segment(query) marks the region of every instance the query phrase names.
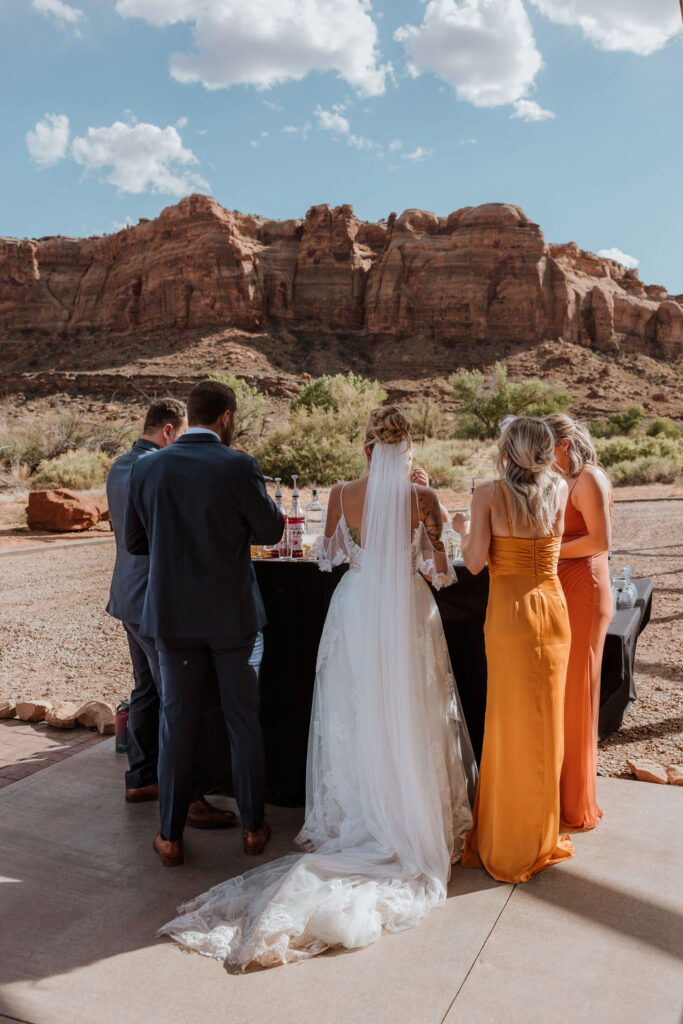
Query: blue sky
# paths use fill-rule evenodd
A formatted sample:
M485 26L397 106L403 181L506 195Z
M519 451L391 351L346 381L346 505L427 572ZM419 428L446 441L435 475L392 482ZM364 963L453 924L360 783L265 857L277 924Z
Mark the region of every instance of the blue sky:
M683 38L677 0L429 0L375 0L371 7L365 0L72 0L0 0L0 116L4 145L0 164L1 234L19 236L100 234L153 215L191 191L205 191L229 208L278 218L301 217L313 203L351 203L360 218L375 220L414 206L444 215L459 207L493 201L517 203L541 226L548 241L573 241L592 251L616 249L638 261L641 279L683 293L681 248L683 160Z

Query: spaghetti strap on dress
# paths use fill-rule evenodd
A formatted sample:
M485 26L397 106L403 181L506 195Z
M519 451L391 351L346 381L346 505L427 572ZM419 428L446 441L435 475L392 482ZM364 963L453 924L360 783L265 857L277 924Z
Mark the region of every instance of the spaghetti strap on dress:
M483 751L471 831L467 837L462 862L465 867L484 867L494 879L513 883L526 881L542 869L573 856L573 846L568 836L559 836L560 818L559 782L563 756L563 723L565 679L570 642L567 608L557 574L561 537L519 538L513 535L509 504L504 485L499 481L508 514L509 537L492 537L488 557L490 584L485 630L488 683Z

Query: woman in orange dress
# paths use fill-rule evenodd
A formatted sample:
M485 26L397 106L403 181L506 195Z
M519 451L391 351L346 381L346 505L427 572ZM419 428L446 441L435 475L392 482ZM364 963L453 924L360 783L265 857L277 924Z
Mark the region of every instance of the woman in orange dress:
M611 540L611 488L608 478L599 467L596 453L588 431L581 425L563 414L554 414L545 420L554 434L556 465L566 475L569 490L558 572L567 601L572 637L565 695L565 752L560 786L562 826L584 831L595 827L603 815L596 798L597 750L602 655L607 629L613 613L613 602L608 569L608 556Z
M554 467L553 436L541 419L517 418L506 427L500 437L498 468L502 478L474 489L470 525L462 515L455 515L452 526L462 535L462 554L468 570L478 574L488 560L490 584L485 630L488 682L483 750L471 830L465 844L462 865L485 868L494 879L514 883L526 881L542 869L574 856L570 837L560 835L559 785L563 754L564 689L570 642L567 607L557 573L567 486Z

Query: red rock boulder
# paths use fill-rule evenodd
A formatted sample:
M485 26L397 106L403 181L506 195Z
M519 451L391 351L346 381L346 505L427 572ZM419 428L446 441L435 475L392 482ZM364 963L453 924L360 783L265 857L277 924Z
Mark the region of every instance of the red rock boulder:
M27 523L30 530L43 530L55 532L77 532L87 530L95 526L102 517L96 505L77 493L63 489L57 490L35 491L29 493L27 512Z

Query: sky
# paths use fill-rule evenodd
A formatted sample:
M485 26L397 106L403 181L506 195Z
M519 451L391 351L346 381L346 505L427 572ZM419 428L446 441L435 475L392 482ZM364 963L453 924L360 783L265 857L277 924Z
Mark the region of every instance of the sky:
M495 201L520 205L551 242L571 242L637 267L642 280L683 293L683 31L678 0L365 0L41 0L0 0L0 234L17 237L108 234L157 213L193 191L211 194L226 208L282 219L302 217L314 203L351 204L361 219L379 220L408 208L422 208L443 216L460 207Z

